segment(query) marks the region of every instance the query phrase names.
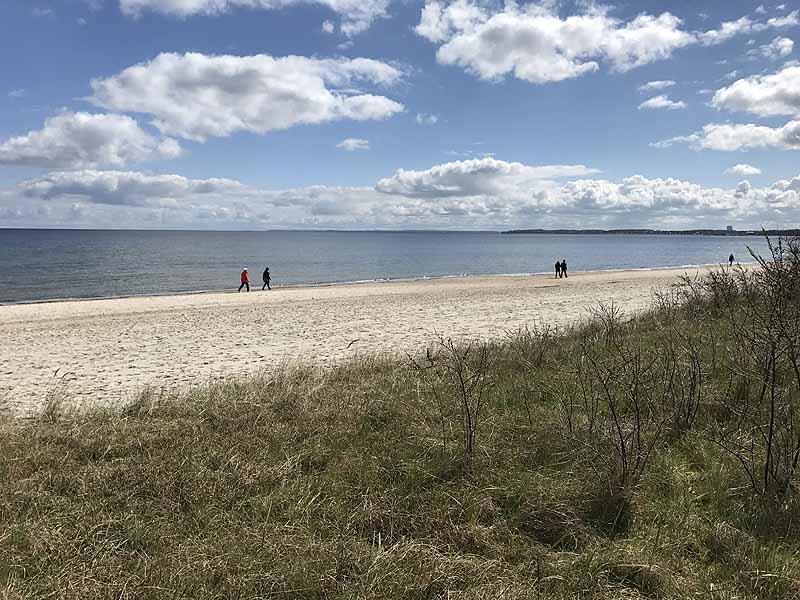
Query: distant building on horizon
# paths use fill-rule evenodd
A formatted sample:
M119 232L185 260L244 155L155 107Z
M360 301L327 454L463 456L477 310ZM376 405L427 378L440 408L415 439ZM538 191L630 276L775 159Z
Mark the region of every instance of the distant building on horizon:
M726 228L727 233L730 234L734 233L734 229L732 225L728 225Z

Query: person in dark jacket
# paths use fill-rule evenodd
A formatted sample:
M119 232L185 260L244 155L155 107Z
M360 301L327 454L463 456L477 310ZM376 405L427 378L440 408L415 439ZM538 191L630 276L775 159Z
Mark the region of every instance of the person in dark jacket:
M729 259L729 266L732 266L735 259L734 255L732 254L730 254Z
M567 263L565 259L562 259L561 264L561 275L566 278L568 277L567 272Z
M561 273L561 263L558 261L556 261L555 266L555 278L559 278Z
M263 273L263 280L264 284L262 287L262 292L265 288L271 290L270 284L271 278L269 270L269 267L266 267Z

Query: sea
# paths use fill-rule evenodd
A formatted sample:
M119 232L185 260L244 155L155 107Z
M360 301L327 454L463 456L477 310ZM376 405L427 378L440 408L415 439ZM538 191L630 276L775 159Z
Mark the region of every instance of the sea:
M341 283L425 278L550 273L556 260L566 259L571 273L582 271L685 267L726 262L730 253L743 262L752 261L748 247L763 254L767 247L760 237L680 235L503 234L491 232L400 231L396 232L288 231L241 232L189 231L41 230L0 229L0 303L21 303L65 299L98 298L211 291L237 290L241 270L248 267L253 287L260 290L262 269L270 267L273 287L337 284Z

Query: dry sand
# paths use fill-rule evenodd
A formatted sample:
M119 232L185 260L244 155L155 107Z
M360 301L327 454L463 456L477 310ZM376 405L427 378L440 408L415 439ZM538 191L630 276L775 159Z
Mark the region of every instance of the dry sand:
M289 359L325 365L359 354L417 352L438 333L451 337L496 337L532 323L568 324L589 315L589 308L612 301L630 312L650 305L653 289L671 285L687 269L574 273L566 280L543 276L475 277L280 289L270 292L193 294L0 306L0 404L15 415L40 411L49 395L62 395L76 405L114 405L128 401L145 386L186 388L223 376L251 373Z

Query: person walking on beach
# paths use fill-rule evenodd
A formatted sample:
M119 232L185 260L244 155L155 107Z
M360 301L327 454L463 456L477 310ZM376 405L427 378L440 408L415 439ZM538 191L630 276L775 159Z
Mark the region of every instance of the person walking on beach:
M265 288L271 290L270 284L271 278L269 270L269 267L266 267L263 273L263 279L264 285L262 286L262 290L263 292Z
M558 261L556 261L555 266L555 278L559 278L561 274L561 263Z
M568 278L567 271L567 263L565 259L562 259L560 267L561 269L561 274L564 278Z
M250 290L248 269L244 268L241 274L241 284L238 289L238 292L241 292L242 288L246 287L248 293Z
M734 255L732 254L730 254L729 259L729 265L731 268L735 259Z

